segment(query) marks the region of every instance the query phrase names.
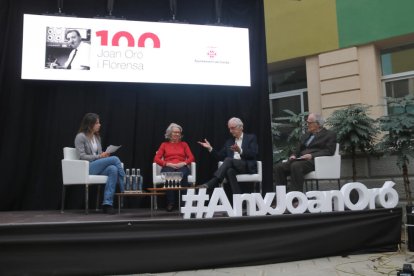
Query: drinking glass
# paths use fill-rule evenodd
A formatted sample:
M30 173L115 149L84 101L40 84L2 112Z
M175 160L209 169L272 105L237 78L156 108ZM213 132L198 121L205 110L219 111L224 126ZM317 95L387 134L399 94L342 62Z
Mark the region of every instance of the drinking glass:
M163 186L165 189L166 185L166 173L164 172L163 171L160 175L161 178L163 182Z
M177 180L179 184L178 187L181 187L181 182L183 177L183 173L182 172L178 172L177 175Z
M173 173L171 172L168 173L169 181L169 187L172 188L173 186L173 182L174 178L173 177Z
M170 179L169 174L167 171L165 174L165 188L168 188Z
M172 172L172 187L175 188L176 186L176 173L174 172Z

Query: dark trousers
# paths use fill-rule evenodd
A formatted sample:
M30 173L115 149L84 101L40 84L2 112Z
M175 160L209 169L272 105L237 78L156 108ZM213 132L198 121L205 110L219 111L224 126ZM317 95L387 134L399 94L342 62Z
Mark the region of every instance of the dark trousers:
M218 178L220 182L225 178L230 185L233 194L240 194L241 190L236 177L237 174L243 174L248 173L247 168L247 162L244 160L228 158L226 158L223 162L223 163L217 170L214 174L214 176Z
M296 161L292 160L283 163L279 163L275 165L274 170L274 178L276 185L287 185L287 176L290 176L291 180L290 187L286 189L289 191L298 191L303 192L304 175L314 170L315 168L313 159L309 161L305 160Z
M172 167L168 167L164 166L166 167L162 167L161 172L181 172L183 173L183 177L181 181L181 186L186 187L190 186L189 185L188 180L188 175L190 174L190 170L187 165L178 169L170 168ZM167 191L166 194L167 205L170 204L175 204L175 201L177 197L178 192L176 191ZM182 190L181 192L181 196L182 195L186 193L186 190Z

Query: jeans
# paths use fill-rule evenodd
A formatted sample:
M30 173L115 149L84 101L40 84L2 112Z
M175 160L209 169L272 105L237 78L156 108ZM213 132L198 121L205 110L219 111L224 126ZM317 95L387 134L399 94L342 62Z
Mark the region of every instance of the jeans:
M183 173L183 177L180 184L181 184L182 187L188 187L189 185L188 180L188 176L190 173L190 168L189 170L188 166L184 166L178 169L175 169L170 167L164 166L166 167L162 167L161 172L181 172ZM175 204L175 200L177 196L177 192L175 191L167 191L166 194L167 205L170 204L174 205ZM181 196L182 195L186 194L186 190L184 190L181 192Z
M105 186L103 205L113 205L113 199L116 189L116 185L119 178L120 190L122 193L124 190L124 179L125 173L123 169L122 164L119 158L115 156L112 156L104 158L98 159L91 162L89 168L89 173L93 175L105 175L109 177Z

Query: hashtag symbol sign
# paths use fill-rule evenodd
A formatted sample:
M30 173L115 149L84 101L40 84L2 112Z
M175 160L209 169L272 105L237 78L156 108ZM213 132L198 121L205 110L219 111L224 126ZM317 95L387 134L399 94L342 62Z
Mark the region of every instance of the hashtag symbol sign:
M182 201L185 202L185 206L181 208L181 213L184 214L184 219L188 219L191 218L191 214L195 214L197 219L198 218L203 218L203 215L207 212L208 206L205 206L205 202L209 200L209 195L206 194L206 190L205 188L203 189L198 189L198 194L195 194L195 189L189 189L187 190L187 194L182 196Z

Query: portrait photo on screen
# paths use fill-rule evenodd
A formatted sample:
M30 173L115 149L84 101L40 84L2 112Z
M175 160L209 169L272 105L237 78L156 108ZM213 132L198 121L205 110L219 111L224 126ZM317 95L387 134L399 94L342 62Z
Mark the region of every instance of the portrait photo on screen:
M82 29L58 27L52 27L48 26L46 29L46 53L45 68L54 69L81 70L90 70L91 29Z

